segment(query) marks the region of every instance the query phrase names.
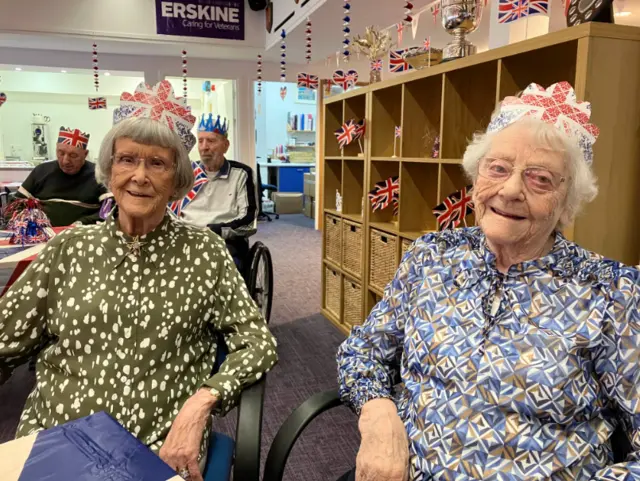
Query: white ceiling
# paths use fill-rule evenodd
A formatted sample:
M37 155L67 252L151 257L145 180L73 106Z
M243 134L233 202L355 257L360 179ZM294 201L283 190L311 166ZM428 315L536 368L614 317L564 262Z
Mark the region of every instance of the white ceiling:
M332 56L335 62L335 52L341 50L342 34L342 2L335 0L328 0L312 14L313 30L312 54L314 63L324 61L328 56ZM87 53L87 36L73 35L27 33L14 33L0 32L0 47L69 51ZM362 33L367 25L375 25L381 27L388 27L400 20L402 13L402 2L387 0L352 0L352 34ZM100 53L153 56L178 56L184 44L165 37L159 37L158 40L118 39L99 39ZM190 58L216 59L254 60L261 49L251 47L239 47L215 45L208 43L198 43L197 39L191 39L188 48ZM441 47L452 38L441 28L440 19L434 24L431 14L427 12L421 16L416 40L412 40L410 31L405 31L403 46L421 43L426 36L431 36L432 46ZM287 45L287 62L294 64L304 64L305 46L304 22L292 32L288 32ZM629 12L628 16L616 16L616 23L640 26L640 0L614 0L614 6L617 11ZM478 46L486 45L488 41L488 28L490 11L486 11L480 29L469 38ZM264 54L266 61L279 61L280 49L277 45ZM431 2L430 0L414 0L414 12Z

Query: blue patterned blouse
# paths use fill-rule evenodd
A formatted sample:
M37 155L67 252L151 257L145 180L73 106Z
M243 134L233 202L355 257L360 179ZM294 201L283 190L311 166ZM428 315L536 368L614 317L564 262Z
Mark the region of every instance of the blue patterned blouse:
M504 275L495 269L495 256L486 246L485 238L479 227L430 234L415 242L405 256L396 276L364 325L355 328L337 352L341 398L359 412L364 403L375 398L392 397L392 366L399 364L403 385L395 400L409 436L412 480L462 481L471 480L640 480L640 278L638 270L598 256L557 235L552 251L546 256L514 266ZM624 423L635 451L624 464L613 465L609 438L620 421Z

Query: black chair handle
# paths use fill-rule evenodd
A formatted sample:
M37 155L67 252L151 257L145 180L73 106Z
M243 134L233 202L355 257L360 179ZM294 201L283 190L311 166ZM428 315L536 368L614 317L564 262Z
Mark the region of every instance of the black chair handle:
M235 448L235 458L233 470L235 480L259 481L260 467L261 434L262 428L263 404L265 389L266 375L261 380L244 390L241 395L238 408Z
M279 430L269 450L265 466L263 481L281 481L289 455L295 443L308 424L318 416L328 410L342 405L337 389L325 392L316 394L311 397L291 413Z

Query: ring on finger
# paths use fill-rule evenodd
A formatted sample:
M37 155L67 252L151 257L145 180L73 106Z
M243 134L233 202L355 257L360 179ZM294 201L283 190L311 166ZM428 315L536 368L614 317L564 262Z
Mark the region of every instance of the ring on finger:
M190 474L189 470L186 468L184 468L177 471L178 475L186 481L189 481L191 477Z

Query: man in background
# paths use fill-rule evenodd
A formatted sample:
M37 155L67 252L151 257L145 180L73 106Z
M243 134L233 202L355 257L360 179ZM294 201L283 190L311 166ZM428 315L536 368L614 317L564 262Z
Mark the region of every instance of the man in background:
M86 161L88 153L87 147L90 135L79 130L61 127L56 147L57 162L49 161L43 163L34 168L17 192L17 198L34 198L40 201L42 209L48 217L53 227L70 225L77 222L84 223L96 223L99 219L100 202L107 192L105 188L97 183L95 176L95 167L93 163Z
M183 200L172 203L170 207L175 214L189 223L202 227L208 227L223 238L236 264L242 272L242 262L246 259L249 249L248 237L256 233L257 195L252 169L244 164L226 159L225 155L229 147L227 120L222 121L219 115L214 123L211 113L207 119L203 114L198 130L198 146L201 162L193 162L195 181L194 188Z

